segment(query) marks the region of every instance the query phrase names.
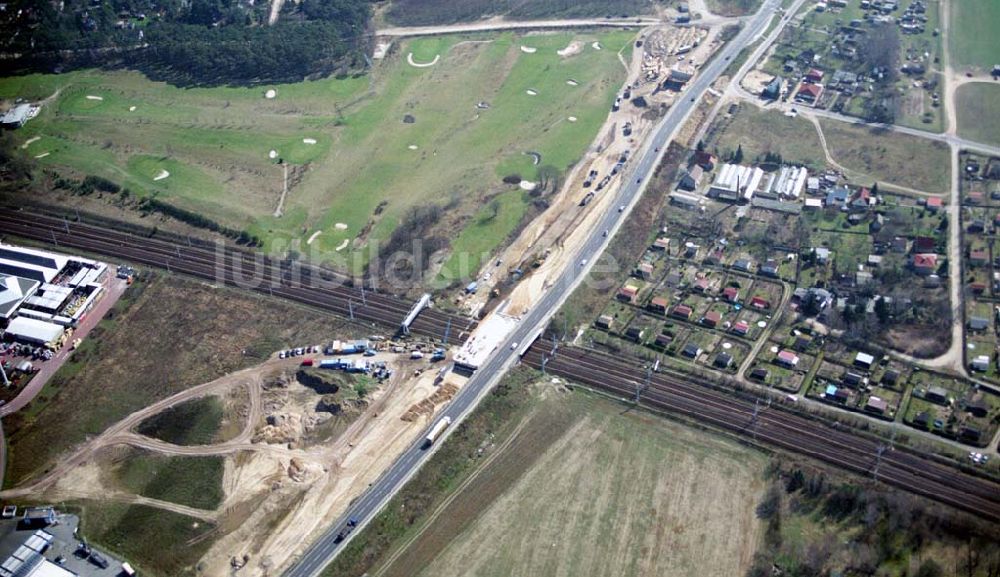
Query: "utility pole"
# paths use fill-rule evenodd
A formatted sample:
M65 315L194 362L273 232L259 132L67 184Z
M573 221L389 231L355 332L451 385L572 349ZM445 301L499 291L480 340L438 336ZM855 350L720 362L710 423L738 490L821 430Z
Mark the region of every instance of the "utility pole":
M8 387L10 386L10 382L3 367L3 364L1 360L0 363L0 375L2 375L2 378L5 386Z
M66 233L69 234L70 232L68 223L68 219L64 217L64 225Z
M647 367L647 371L645 380L643 384L636 383L635 397L633 402L637 405L640 403L642 391L643 392L648 389L650 383L652 372L652 367Z
M361 294L363 306L367 307L366 300L366 296L364 284L364 281L362 280L360 288L361 290ZM449 326L450 324L450 319L449 321Z
M749 426L751 429L753 438L756 443L757 426L760 410L760 400L758 397L755 401L754 409Z
M348 303L349 309L350 320L353 321L355 320L353 309L353 301L349 299Z
M451 319L449 318L447 322L444 334L443 342L444 346L447 346L449 338L451 327Z
M58 245L58 243L55 235L54 230L50 230L50 232L52 237L53 245L54 243L57 247Z
M541 371L544 376L545 372L546 366L550 358L551 357L545 356L543 356L541 364Z
M873 479L877 481L878 473L882 460L883 455L886 451L894 449L894 441L897 430L894 426L888 443L880 443L876 448L876 462L873 471Z
M550 356L555 356L556 352L558 348L558 341L557 341L555 333L553 333L552 336L552 347L551 351Z

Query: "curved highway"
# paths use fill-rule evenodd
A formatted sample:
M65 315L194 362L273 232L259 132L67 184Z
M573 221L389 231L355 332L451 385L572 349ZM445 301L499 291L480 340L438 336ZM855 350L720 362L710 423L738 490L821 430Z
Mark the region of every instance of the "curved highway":
M607 213L557 281L531 310L527 313L490 358L478 370L437 418L451 417L453 424L444 434L449 434L517 359L517 352L511 348L516 342L524 344L544 326L585 276L593 262L601 253L612 235L604 236L603 230L617 230L653 175L670 141L689 116L704 93L739 53L765 30L780 2L776 0L766 0L761 8L746 24L736 37L719 51L711 62L699 72L657 126L652 135L629 164L613 206L624 205L626 209L620 212L613 210ZM433 451L423 449L422 437L405 451L379 479L285 573L285 577L316 577L350 538L337 544L336 537L351 518L359 524L352 534L356 534L409 479L428 458Z

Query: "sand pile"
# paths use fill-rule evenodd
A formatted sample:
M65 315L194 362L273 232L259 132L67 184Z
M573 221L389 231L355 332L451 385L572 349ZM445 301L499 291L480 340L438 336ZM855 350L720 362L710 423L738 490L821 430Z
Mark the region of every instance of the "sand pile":
M152 179L155 181L159 181L168 178L170 175L169 171L165 170L166 169L161 169L161 171Z
M417 403L409 408L400 419L406 422L411 422L416 420L421 416L433 414L435 406L449 400L455 395L458 390L456 386L450 383L446 383L436 390L432 396Z
M568 57L577 54L581 52L583 47L583 43L579 41L573 41L563 49L557 50L557 54L562 57Z

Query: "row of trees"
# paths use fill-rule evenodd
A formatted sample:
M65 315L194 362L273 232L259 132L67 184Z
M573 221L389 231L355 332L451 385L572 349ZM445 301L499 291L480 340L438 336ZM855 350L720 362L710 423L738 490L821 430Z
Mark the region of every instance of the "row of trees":
M0 27L12 32L0 40L0 74L61 70L93 66L138 68L153 77L182 85L252 84L266 82L295 81L310 76L345 71L360 64L368 44L367 30L371 9L370 0L307 0L287 3L278 24L267 26L268 2L249 3L236 0L161 0L105 0L97 5L86 0L65 0L61 7L47 0L16 0L0 17Z
M748 573L748 577L767 577L778 574L795 577L817 577L834 574L836 569L846 575L884 575L887 564L902 570L891 573L918 577L965 576L1000 576L1000 547L990 535L995 528L943 510L927 508L924 502L914 496L881 488L836 482L821 472L800 467L777 465L773 471L773 483L757 507L757 516L766 523L764 543ZM820 534L786 543L784 537L790 533L784 525L794 517L807 518L825 528ZM953 549L958 553L947 566L929 557L925 548L931 545ZM922 559L910 573L910 557Z

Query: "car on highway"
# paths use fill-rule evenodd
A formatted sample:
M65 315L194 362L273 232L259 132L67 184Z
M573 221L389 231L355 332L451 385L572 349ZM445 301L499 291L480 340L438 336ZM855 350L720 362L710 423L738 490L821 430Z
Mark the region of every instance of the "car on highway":
M607 237L609 235L609 231L607 228L603 233L602 237Z
M288 356L287 351L282 350L282 351L279 352L278 357L279 359L283 359L287 357Z
M618 209L619 214L620 213L624 211L625 207L625 205L620 205Z
M580 261L580 265L581 267L586 265L587 263L587 259L583 259Z
M511 350L516 350L518 343L517 341L516 341L512 343L510 347Z

